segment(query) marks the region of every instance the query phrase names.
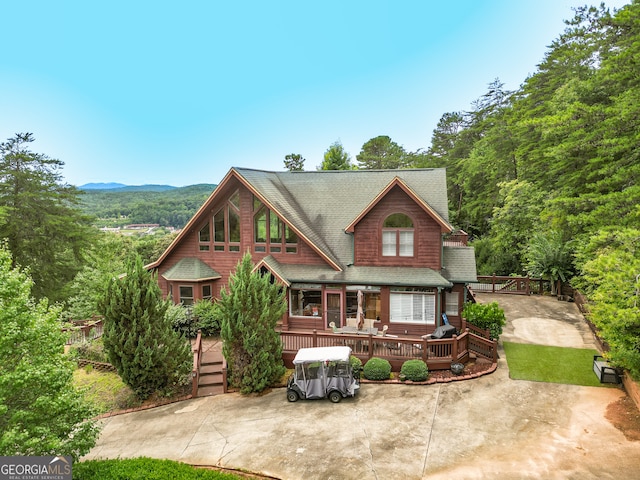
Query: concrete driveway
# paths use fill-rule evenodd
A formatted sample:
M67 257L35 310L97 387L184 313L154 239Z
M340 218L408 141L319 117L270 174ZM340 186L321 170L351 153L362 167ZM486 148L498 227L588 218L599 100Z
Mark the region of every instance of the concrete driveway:
M287 402L282 388L261 396L249 397L233 394L194 399L150 410L107 418L97 445L86 458L106 458L146 456L250 470L284 479L481 479L488 478L515 479L604 479L632 478L635 471L640 473L640 442L630 442L603 416L607 406L625 394L618 388L584 387L510 380L502 349L498 369L493 374L469 381L423 386L364 384L358 397L333 404L328 401ZM508 314L509 324L505 330L504 339L552 344L559 336L532 325L530 319L554 326L566 346L591 347L592 338L574 305L548 298L494 296ZM482 293L480 301L492 301L494 297Z

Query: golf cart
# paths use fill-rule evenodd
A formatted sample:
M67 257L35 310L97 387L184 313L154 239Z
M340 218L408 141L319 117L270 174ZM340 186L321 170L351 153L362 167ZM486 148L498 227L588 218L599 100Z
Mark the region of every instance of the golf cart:
M334 403L339 403L343 397L355 396L359 388L359 372L354 372L350 363L351 348L347 346L334 346L330 347L300 348L293 361L295 371L289 378L287 385L287 398L289 402L294 402L300 399L319 399L328 397Z

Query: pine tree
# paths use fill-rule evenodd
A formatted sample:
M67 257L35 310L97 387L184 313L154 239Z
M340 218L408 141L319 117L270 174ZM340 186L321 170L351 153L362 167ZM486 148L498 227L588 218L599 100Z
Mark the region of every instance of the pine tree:
M99 431L95 421L89 419L95 414L93 408L73 386L73 371L75 366L64 353L65 337L60 328L58 307L49 307L47 301L34 302L30 295L33 282L25 273L13 268L11 256L6 247L0 244L0 455L70 455L76 459L87 453L95 444Z
M140 257L136 256L135 260L129 262L126 275L122 278L114 278L109 282L104 300L99 305L105 321L103 342L110 361L116 368L123 381L142 399L159 390L163 392L175 389L190 371L191 351L188 341L172 330L171 323L164 316L169 305L167 301L163 301L161 292L154 275L144 269Z
M221 336L224 342L223 352L230 368L230 383L233 387L240 388L241 393L260 392L279 379L285 372L282 360L282 345L278 334L275 330L276 323L286 311L286 301L283 289L270 281L270 277L259 272L254 272L250 254L246 253L229 282L229 292L222 290L220 299L216 304L217 313L221 323Z

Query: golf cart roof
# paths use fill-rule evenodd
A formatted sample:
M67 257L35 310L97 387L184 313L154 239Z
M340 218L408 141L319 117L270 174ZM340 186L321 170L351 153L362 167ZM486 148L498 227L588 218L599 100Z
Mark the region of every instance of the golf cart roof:
M330 347L301 348L297 353L293 361L294 364L298 364L310 362L323 361L343 361L348 362L351 354L351 348L347 346L332 346Z

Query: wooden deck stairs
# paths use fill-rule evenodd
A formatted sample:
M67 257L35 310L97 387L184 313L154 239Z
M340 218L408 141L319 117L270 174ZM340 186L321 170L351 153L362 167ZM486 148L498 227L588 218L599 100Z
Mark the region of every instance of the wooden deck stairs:
M223 360L222 353L216 349L203 352L200 366L200 370L197 393L198 397L203 396L210 396L224 393L223 382Z

